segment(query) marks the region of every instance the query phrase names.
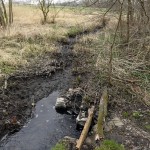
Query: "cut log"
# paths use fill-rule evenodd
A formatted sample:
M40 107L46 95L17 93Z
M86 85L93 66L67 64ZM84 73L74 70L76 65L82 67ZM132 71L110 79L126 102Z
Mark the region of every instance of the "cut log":
M104 121L105 123L105 118L107 114L107 108L108 102L108 98L107 87L103 92L102 96L100 100L99 109L99 113L98 117L97 128L95 138L96 141L104 138L103 127Z
M89 112L88 117L83 129L79 139L77 142L76 149L81 150L81 148L83 144L83 143L85 140L87 136L89 129L91 125L92 120L94 112L94 108L96 107L92 106L89 110Z

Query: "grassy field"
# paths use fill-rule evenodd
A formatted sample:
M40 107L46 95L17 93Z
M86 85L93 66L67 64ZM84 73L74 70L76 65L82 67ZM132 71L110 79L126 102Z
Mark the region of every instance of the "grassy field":
M29 65L30 61L31 60L42 55L46 52L49 52L57 50L57 42L66 40L68 36L72 36L76 34L85 30L90 30L99 24L99 18L97 18L95 14L101 13L98 11L88 8L85 12L85 9L81 8L76 9L69 7L67 7L61 10L61 6L56 8L57 9L51 8L48 18L49 23L42 25L42 14L39 8L31 6L14 5L13 9L14 11L14 22L11 27L9 27L5 30L0 30L0 74L9 74L13 72L17 69L21 67ZM58 12L59 12L55 19L55 23L51 23L53 16Z

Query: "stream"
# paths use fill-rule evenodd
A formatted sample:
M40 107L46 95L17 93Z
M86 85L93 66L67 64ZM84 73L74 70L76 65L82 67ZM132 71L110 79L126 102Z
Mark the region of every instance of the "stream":
M79 138L79 133L76 129L75 116L65 114L61 114L57 113L54 106L55 106L56 100L58 96L62 93L58 91L63 91L68 89L70 86L72 81L71 70L72 55L72 51L71 51L73 46L76 41L76 37L72 38L69 38L67 43L61 43L59 51L61 52L63 60L64 60L67 65L67 66L63 72L58 72L50 79L51 80L47 79L41 81L41 79L32 82L31 84L33 84L33 82L40 82L41 86L36 94L37 96L39 92L48 91L46 90L50 91L50 89L53 89L51 94L47 97L42 99L37 102L31 116L32 116L27 122L21 129L20 131L10 135L6 135L1 139L0 144L0 150L49 150L61 139L65 136L70 136L75 138ZM36 87L35 91L38 88Z
M64 114L58 114L55 110L54 106L56 101L56 99L59 95L59 91L56 91L52 93L46 98L44 98L38 102L37 103L35 109L34 111L33 109L33 118L30 119L23 127L20 131L8 137L4 137L1 142L0 149L1 150L50 150L59 140L65 136L68 136L75 137L79 136L79 132L76 131L75 122L75 117Z
M27 82L24 87L31 86L31 91L28 87L29 92L34 90L32 94L36 96L35 98L40 96L39 95L45 97L37 102L35 107L32 113L32 116L22 128L21 130L15 133L10 135L6 135L1 139L0 144L0 150L49 150L61 139L65 136L70 136L76 138L80 137L79 136L80 132L76 130L75 116L64 114L60 114L56 112L54 106L56 102L57 97L59 97L61 93L60 91L64 91L70 88L72 84L73 78L71 72L73 57L72 51L74 44L78 41L81 36L91 33L95 33L100 29L103 27L98 27L92 31L86 32L82 34L80 34L74 37L69 37L67 43L60 43L60 49L59 49L62 55L62 57L67 67L61 72L57 72L51 79L47 78L38 77L32 80ZM42 95L46 95L47 91L48 93L52 92L48 97Z

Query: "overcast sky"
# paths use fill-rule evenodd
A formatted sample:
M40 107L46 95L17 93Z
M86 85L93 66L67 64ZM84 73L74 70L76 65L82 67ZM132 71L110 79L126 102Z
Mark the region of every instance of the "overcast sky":
M31 1L36 3L38 0L13 0L13 2L22 2L20 1L25 2L31 2ZM57 2L71 2L76 0L52 0L56 3ZM3 0L7 3L8 3L9 0Z
M21 1L26 2L35 1L35 2L39 0L12 0L15 2L20 2ZM70 2L75 0L54 0L54 2ZM5 0L5 2L8 2L10 0Z

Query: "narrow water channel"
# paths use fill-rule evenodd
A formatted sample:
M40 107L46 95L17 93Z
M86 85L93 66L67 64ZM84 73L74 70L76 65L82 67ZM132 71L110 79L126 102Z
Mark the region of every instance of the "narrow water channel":
M56 102L57 97L59 97L59 92L57 91L52 92L47 98L44 98L36 103L35 109L33 111L33 117L29 120L28 121L20 131L10 136L5 136L0 142L0 150L51 150L54 145L62 138L65 136L78 137L80 133L76 130L76 128L75 117L64 114L58 114L55 110L54 106ZM70 70L72 62L72 57L70 57L72 54L72 50L75 43L84 35L86 35L90 33L95 33L101 29L102 27L100 26L96 28L92 31L88 31L81 33L80 33L74 37L69 37L67 43L62 43L60 46L60 51L62 54L63 59L65 63L66 63L68 67L62 73L55 76L53 80L47 81L49 82L40 81L40 83L45 82L42 84L44 88L44 85L48 87L48 88L55 87L54 85L56 85L57 89L59 89L63 88L64 90L70 87L69 85L71 81L72 75L71 77L71 72ZM47 89L45 86L44 90Z
M65 136L77 137L79 133L76 131L75 124L75 118L72 117L74 116L69 116L65 114L58 114L55 110L54 106L56 101L56 99L59 95L59 91L55 91L46 98L44 98L37 103L35 109L34 111L33 109L33 118L29 120L27 124L25 124L23 128L18 132L13 135L9 136L9 138L7 138L3 139L0 143L0 150L50 150L59 140Z

